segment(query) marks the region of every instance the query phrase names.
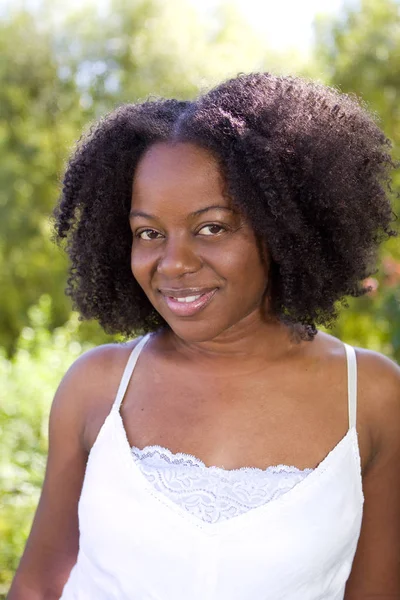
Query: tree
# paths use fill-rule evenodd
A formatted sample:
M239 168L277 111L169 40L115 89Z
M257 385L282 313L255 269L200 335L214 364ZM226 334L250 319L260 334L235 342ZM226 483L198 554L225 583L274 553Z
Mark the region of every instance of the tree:
M0 21L0 78L0 127L2 172L0 176L0 290L0 343L12 355L18 335L27 322L27 311L43 293L51 294L53 311L49 326L54 328L67 320L72 308L63 293L66 277L66 259L51 241L49 217L60 190L60 182L65 162L74 142L91 121L123 102L134 102L151 94L189 98L221 79L243 70L261 69L266 63L275 64L264 43L228 4L222 5L209 20L201 19L195 8L185 0L137 0L133 2L114 0L108 10L102 12L92 4L73 14L66 13L60 2L43 2L35 10L28 11L16 8L9 18ZM80 336L88 336L94 341L105 341L105 337L95 325L80 328Z
M66 124L68 114L77 101L77 94L72 82L63 82L58 75L58 68L51 54L51 39L47 32L40 31L27 13L20 13L10 22L1 22L0 43L1 62L0 67L1 78L0 95L1 116L0 133L2 142L0 148L2 167L0 177L0 287L2 291L0 303L0 326L2 342L9 347L26 320L27 308L37 301L37 289L48 289L50 265L52 274L52 293L57 299L59 317L64 321L68 314L58 289L62 289L64 262L59 252L50 244L48 224L44 216L50 212L57 192L58 174L61 170L65 152L62 146L73 137L73 126Z
M393 142L395 160L400 160L400 6L396 0L361 0L359 5L349 5L343 13L335 18L320 17L316 24L316 41L315 54L319 71L328 83L347 93L354 93L362 98L376 115L385 133ZM370 295L350 302L350 310L345 311L334 329L334 333L350 342L383 351L400 361L400 240L395 238L384 244L381 253L381 265L377 274L370 282L375 288ZM393 181L393 201L396 214L400 211L399 193L400 187L400 173L397 169Z

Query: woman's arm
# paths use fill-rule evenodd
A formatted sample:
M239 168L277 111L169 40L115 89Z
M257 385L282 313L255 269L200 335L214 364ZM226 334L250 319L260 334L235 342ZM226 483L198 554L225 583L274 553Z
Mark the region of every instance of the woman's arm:
M45 478L40 499L27 544L8 596L8 600L52 600L60 597L63 586L76 559L78 548L78 530L77 507L84 475L87 455L82 443L84 407L82 400L81 387L82 369L78 361L65 376L55 396L50 414L49 429L49 448Z
M373 408L371 431L375 440L375 455L364 477L363 486L365 500L361 533L351 573L346 587L345 600L400 600L400 370L394 363L379 355L365 351L357 351L359 369L359 400L360 404L366 399Z
M88 454L87 442L83 440L90 416L109 413L129 351L129 346L109 345L99 347L85 354L77 360L64 377L54 398L49 420L49 448L45 478L39 503L25 550L8 595L8 600L51 600L60 598L63 587L76 560L79 546L78 503L82 487Z

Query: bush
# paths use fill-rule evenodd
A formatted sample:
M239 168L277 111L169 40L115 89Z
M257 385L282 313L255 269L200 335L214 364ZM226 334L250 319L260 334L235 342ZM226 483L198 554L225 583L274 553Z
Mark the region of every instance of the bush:
M7 360L5 351L0 348L0 434L1 438L0 453L0 538L1 542L0 557L0 600L4 599L24 548L38 500L42 484L46 460L48 434L47 430L49 410L55 390L68 367L90 344L83 346L75 340L80 326L77 315L73 314L66 324L50 333L47 328L51 315L51 300L49 296L42 296L37 306L32 307L29 312L30 326L23 329L17 344L17 351L12 360Z

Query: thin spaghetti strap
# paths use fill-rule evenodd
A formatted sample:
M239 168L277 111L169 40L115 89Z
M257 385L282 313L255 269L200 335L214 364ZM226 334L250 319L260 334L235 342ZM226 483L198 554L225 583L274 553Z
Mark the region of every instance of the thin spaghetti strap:
M151 333L146 334L148 335L143 336L139 343L135 347L132 351L130 355L123 373L112 409L114 411L119 411L122 402L132 374L138 358L141 351L144 346L150 337Z
M356 355L355 351L353 347L345 343L344 345L345 347L347 359L348 387L348 404L349 424L349 428L356 427L357 405L357 364Z

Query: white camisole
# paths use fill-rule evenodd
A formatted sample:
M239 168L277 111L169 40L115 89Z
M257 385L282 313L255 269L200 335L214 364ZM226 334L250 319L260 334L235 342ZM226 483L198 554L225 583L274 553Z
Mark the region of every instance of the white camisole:
M215 467L207 467L194 457L172 453L160 447L130 448L120 413L120 406L141 349L149 338L147 334L132 352L125 369L114 404L102 427L89 455L79 506L80 547L77 561L63 590L61 600L253 600L343 600L361 529L364 498L362 489L361 466L356 427L356 405L357 379L355 350L347 344L349 429L346 434L315 469L300 470L283 464L263 470L248 468L229 471ZM174 494L184 481L182 465L190 470L188 495ZM196 498L199 475L202 479L203 501ZM204 505L204 492L211 499L208 505ZM286 480L286 488L282 484L282 475ZM247 498L238 504L236 498Z

